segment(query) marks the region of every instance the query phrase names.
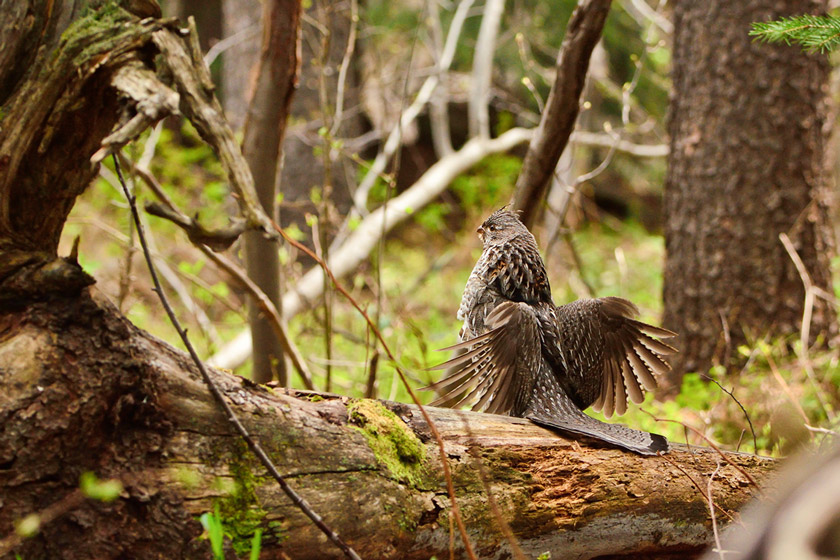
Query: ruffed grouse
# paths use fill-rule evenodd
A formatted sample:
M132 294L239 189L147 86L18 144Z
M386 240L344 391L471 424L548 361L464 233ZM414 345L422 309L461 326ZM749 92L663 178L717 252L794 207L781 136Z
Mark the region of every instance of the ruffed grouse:
M635 321L638 310L630 301L616 297L580 300L559 307L554 304L544 264L533 236L513 212L502 209L492 214L477 230L483 242L483 252L467 281L457 318L464 321L459 343L444 350L456 350L455 357L433 369L447 369L447 376L431 386L440 396L432 405L474 403L473 409L528 418L535 423L566 432L595 438L641 454L668 452L668 441L662 436L599 421L584 414L582 410L592 406L609 417L626 412L628 396L635 404L643 401L643 387L649 390L657 387L654 376L670 369L661 356L674 353L675 349L657 339L675 336L674 332Z

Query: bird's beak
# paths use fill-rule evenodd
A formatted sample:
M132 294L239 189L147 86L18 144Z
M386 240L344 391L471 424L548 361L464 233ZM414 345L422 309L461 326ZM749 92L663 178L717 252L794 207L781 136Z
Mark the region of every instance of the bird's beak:
M483 227L481 226L480 226L476 229L479 239L483 242L484 240L484 234L485 232Z

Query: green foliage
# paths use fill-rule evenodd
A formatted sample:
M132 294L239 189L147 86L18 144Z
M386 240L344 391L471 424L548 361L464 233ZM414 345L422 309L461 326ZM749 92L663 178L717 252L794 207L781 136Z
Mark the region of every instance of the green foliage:
M87 497L104 502L110 502L116 500L124 488L119 480L99 480L94 473L87 471L80 476L80 487L82 491Z
M227 495L215 501L214 510L224 528L223 535L231 541L231 546L238 556L243 556L253 549L253 544L259 532L260 541L267 513L260 503L256 493L257 486L262 483L263 477L253 474L257 469L255 460L253 460L244 442L237 440L234 451L228 456L235 457L228 464L232 480L224 479L219 481L222 485L221 489ZM283 536L277 533L276 538Z
M523 161L518 157L505 154L499 154L482 160L467 173L459 176L453 181L451 189L458 197L461 203L461 207L471 216L481 216L488 213L488 209L496 209L507 203L511 193Z
M255 532L251 542L251 547L249 556L249 560L259 560L261 550L262 534L262 530L258 528Z
M837 49L840 44L840 18L829 15L812 15L806 14L782 18L778 20L763 22L756 22L752 24L750 35L763 42L771 43L798 44L807 52L828 52Z
M224 530L221 518L219 514L219 509L217 504L213 513L206 512L200 516L200 521L206 532L211 544L211 549L213 554L214 560L224 560Z
M224 547L224 541L226 537L230 537L230 531L225 528L224 522L217 503L214 508L214 513L207 512L201 515L199 520L205 531L205 536L210 542L214 560L225 560ZM250 560L259 560L261 550L262 538L262 529L256 529L248 544L248 547L244 547L241 543L233 542L233 548L239 557L247 553Z

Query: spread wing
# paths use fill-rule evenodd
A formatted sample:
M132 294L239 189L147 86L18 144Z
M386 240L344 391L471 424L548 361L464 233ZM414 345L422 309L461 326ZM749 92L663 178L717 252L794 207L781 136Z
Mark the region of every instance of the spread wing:
M541 361L539 323L532 308L524 303L505 302L500 304L486 317L485 324L488 330L479 336L444 349L464 352L432 369L449 369L449 376L425 388L435 390L439 397L430 404L435 406L456 401L452 406L473 402L472 409L501 414L510 413L523 406L529 395Z
M653 390L657 385L655 376L666 373L670 368L662 357L675 353L676 349L658 339L676 336L673 332L634 320L639 311L634 304L622 298L608 297L599 299L581 300L556 308L552 340L548 340L546 351L556 370L564 373L561 380L574 400L582 409L590 406L610 417L615 413L621 415L626 411L628 397L634 404L644 401L644 390Z

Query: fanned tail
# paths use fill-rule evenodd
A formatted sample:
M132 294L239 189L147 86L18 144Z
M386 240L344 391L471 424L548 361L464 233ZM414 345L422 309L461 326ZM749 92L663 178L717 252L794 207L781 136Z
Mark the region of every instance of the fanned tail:
M547 385L540 383L534 392L524 417L540 425L573 434L597 439L621 448L643 455L655 455L669 452L669 443L663 436L629 428L623 425L604 423L583 413L563 391L560 387L549 381Z

